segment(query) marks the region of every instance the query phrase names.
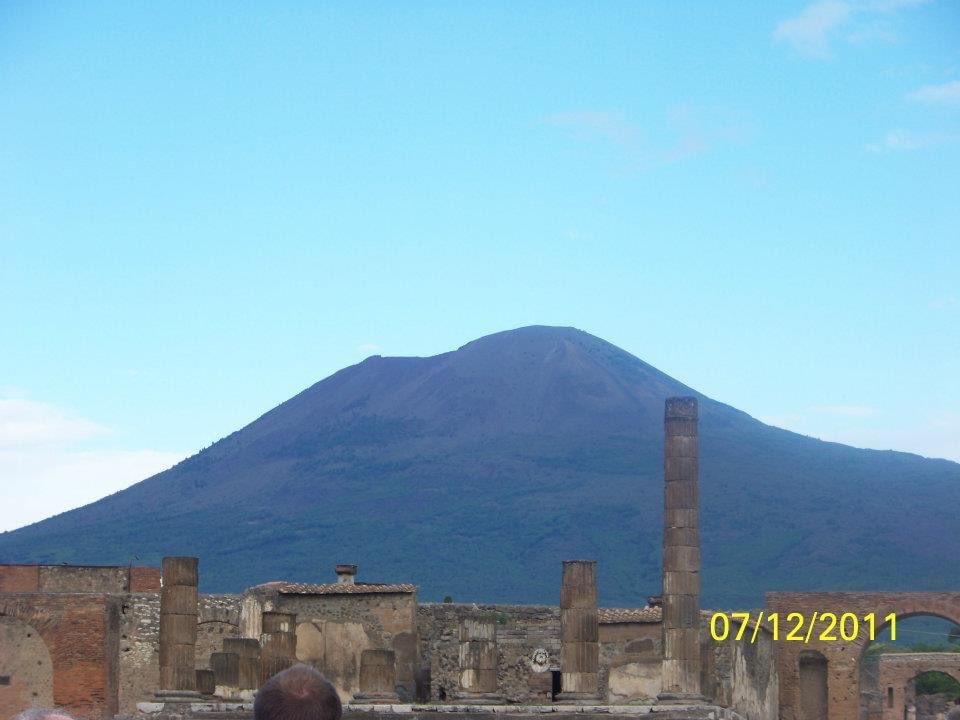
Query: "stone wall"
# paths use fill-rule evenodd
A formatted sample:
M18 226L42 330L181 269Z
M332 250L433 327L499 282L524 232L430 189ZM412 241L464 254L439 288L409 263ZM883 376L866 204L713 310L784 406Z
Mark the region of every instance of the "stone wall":
M492 618L497 624L498 662L498 690L507 702L528 703L550 702L553 670L559 670L560 656L560 611L558 607L538 606L487 605L443 603L421 605L417 612L417 619L422 669L419 692L421 699L441 700L453 698L459 683L459 625L463 618ZM534 662L534 653L538 650L545 650L544 662Z
M720 705L731 708L749 720L776 720L779 712L779 682L776 669L776 648L770 633L764 630L759 631L755 642L750 642L748 636L738 642L732 637L722 642L713 641L707 630L701 634L701 689L705 696Z
M635 701L652 701L661 690L662 656L662 634L660 622L639 623L634 622L602 623L600 627L600 697L613 704Z
M120 635L119 688L119 707L122 714L135 714L137 702L149 700L159 688L159 625L160 593L138 593L123 596ZM210 655L221 650L223 637L239 637L240 595L199 595L199 616L195 666L199 669L209 668Z

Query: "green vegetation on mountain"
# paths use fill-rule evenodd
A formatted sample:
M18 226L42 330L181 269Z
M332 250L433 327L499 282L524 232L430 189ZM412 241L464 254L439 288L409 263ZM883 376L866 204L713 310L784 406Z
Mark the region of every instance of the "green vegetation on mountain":
M659 590L662 525L662 412L665 397L692 394L700 398L703 601L706 607L758 606L765 590L950 589L960 585L960 565L942 560L960 555L960 534L954 509L960 499L960 464L897 452L854 449L770 427L733 408L707 398L605 341L571 328L530 327L481 338L453 352L426 358L371 358L332 375L177 466L97 502L0 536L0 561L155 563L165 554L199 554L203 590L234 591L268 580L329 581L335 562L358 562L361 580L414 582L423 600L440 600L446 595L481 602L558 602L561 559L597 558L601 605L640 605Z

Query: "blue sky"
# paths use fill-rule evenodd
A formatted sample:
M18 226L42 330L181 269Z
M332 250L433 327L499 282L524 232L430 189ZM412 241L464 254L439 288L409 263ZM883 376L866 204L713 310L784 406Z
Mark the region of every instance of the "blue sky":
M0 15L0 474L7 501L0 509L0 530L17 527L127 486L224 436L315 381L370 354L431 355L495 331L531 324L572 325L601 336L707 394L775 424L826 439L960 459L960 1L825 0L818 2L709 3L693 2L277 3L2 3Z

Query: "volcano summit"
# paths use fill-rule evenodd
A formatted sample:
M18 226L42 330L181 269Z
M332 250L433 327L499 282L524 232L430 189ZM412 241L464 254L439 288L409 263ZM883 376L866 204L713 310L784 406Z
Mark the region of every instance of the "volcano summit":
M759 606L765 589L945 589L960 584L960 566L941 559L960 555L960 538L952 511L960 499L960 464L896 452L859 449L806 437L767 425L734 408L708 398L613 345L574 328L534 326L490 335L435 357L372 357L322 380L236 432L172 468L92 504L0 536L0 561L9 562L157 562L162 555L202 555L204 590L234 591L269 580L315 581L337 562L358 562L370 579L417 582L425 601L450 596L490 602L554 602L560 559L596 557L601 604L637 606L658 592L662 525L662 412L667 396L694 395L700 402L703 601L705 606Z

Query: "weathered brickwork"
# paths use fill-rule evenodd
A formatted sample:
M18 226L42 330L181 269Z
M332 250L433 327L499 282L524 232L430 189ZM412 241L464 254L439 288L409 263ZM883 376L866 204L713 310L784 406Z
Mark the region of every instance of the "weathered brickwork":
M19 638L29 640L20 625L18 630L11 618L36 630L48 653L51 671L49 676L29 674L24 680L30 685L29 698L24 697L23 685L14 685L13 678L10 687L16 687L5 702L11 703L2 709L3 717L10 717L17 708L11 706L15 702L21 705L25 698L32 704L46 700L45 691L38 687L46 676L53 680L50 695L53 703L66 709L78 717L91 720L110 717L118 711L118 666L120 623L120 603L117 597L94 594L50 594L23 593L11 595L0 595L0 615ZM35 644L26 651L43 667L46 657Z
M160 568L125 566L34 565L0 565L0 593L42 592L55 593L115 593L160 591Z
M869 642L867 623L860 623L858 637L851 642L819 640L818 633L813 633L809 643L792 642L781 639L777 644L777 668L780 684L779 701L781 719L786 720L802 720L802 700L800 690L802 653L820 653L826 661L827 709L829 720L858 720L860 663L864 649ZM879 621L890 613L896 613L898 619L924 614L936 616L960 625L960 593L942 592L909 592L815 593L772 592L766 595L766 610L779 612L783 618L790 612L798 612L809 618L815 612L834 612L839 616L847 611L862 617L868 613L875 613Z
M0 677L4 677L4 683L0 685L0 718L11 717L22 709L31 706L50 707L53 703L53 665L46 645L35 627L17 618L0 615Z
M930 671L942 672L960 681L960 653L924 653L884 654L879 657L878 682L883 701L882 720L902 720L905 716L905 707L907 700L907 684L919 674Z

